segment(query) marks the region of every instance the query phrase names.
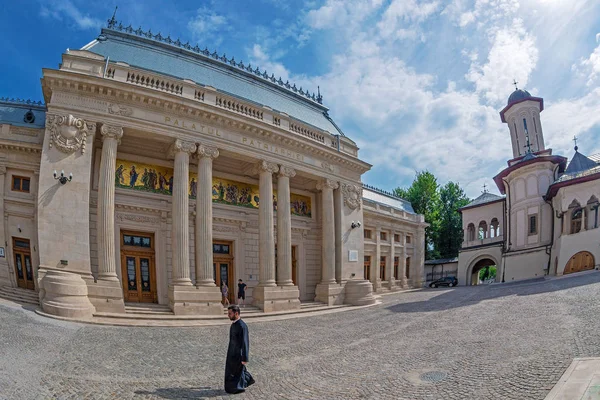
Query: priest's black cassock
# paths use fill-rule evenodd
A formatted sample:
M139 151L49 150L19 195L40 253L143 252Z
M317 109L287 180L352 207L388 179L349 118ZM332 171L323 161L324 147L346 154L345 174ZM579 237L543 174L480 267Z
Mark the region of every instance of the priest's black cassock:
M230 338L225 369L225 391L228 393L238 393L242 392L249 386L255 382L251 375L241 362L248 362L249 356L249 341L248 328L244 321L240 319L232 323L230 329Z

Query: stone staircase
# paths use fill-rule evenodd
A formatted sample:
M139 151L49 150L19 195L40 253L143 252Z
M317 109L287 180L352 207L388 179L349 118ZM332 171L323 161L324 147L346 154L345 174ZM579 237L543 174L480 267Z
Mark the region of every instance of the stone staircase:
M2 298L16 302L30 304L35 305L39 305L39 296L37 292L33 290L3 286L0 286L0 298Z

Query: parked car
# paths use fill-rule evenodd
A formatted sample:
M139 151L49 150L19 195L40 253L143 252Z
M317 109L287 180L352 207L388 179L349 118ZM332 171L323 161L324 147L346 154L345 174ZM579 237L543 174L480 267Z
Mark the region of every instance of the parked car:
M458 281L456 277L450 276L449 277L445 277L434 281L429 284L429 287L436 288L439 286L446 286L453 287L457 285Z

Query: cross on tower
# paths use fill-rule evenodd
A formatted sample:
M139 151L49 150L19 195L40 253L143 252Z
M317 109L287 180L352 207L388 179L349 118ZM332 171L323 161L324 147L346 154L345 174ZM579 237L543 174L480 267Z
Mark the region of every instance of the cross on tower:
M487 193L487 188L486 190L487 186L484 182L483 189L483 193Z
M529 139L529 135L526 135L526 145L522 147L529 149L527 151L527 153L532 153L531 148L530 140Z
M578 139L575 135L573 139L573 140L575 144L575 151L579 150L578 149L577 142Z
M518 90L517 84L519 83L515 80L513 80L513 84L515 85L515 90Z

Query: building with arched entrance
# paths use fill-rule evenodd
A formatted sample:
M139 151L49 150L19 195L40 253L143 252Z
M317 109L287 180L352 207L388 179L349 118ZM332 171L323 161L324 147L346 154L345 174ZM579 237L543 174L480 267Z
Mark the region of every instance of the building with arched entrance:
M545 147L540 115L544 107L543 99L531 96L527 91L517 89L509 98L507 106L500 112L501 120L508 125L514 157L507 162L507 167L493 178L502 197L486 192L461 209L463 218L464 240L459 255L459 284L466 285L476 284L475 271L494 262L497 268L496 282L507 282L553 275L560 275L595 269L600 255L597 239L599 232L598 210L600 194L600 156L586 157L575 148L575 153L568 163L565 157L552 154L552 150Z
M0 206L0 285L37 291L44 312L67 317L87 318L99 312L125 313L125 303L157 303L175 314L201 315L222 313L220 285L229 285L229 301L235 301L238 278L247 283L247 300L266 312L299 309L302 301L328 304L373 304L372 282L364 276L365 226L379 228L388 236L379 242L391 261L399 257L399 268L388 264L388 287L421 284L424 256L424 219L404 201L364 186L360 178L372 166L359 158L359 148L333 121L320 93L312 93L238 61L159 34L123 26L112 19L95 40L78 50L66 50L58 69L44 69L41 81L45 104L3 99L0 103Z

